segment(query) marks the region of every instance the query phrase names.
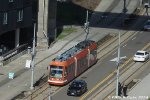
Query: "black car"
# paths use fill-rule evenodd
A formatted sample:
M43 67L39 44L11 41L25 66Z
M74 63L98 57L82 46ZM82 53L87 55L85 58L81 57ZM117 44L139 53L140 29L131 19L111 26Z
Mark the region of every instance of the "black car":
M87 83L83 80L74 80L69 86L68 90L67 91L67 95L72 96L79 96L86 92L87 90Z

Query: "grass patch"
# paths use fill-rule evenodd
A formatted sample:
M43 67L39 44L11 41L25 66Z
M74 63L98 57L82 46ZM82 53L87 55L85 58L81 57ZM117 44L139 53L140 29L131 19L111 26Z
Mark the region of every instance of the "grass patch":
M67 28L63 29L62 33L59 33L61 34L57 37L57 41L59 39L63 39L64 37L74 32L77 32L77 29L75 28Z
M66 28L62 31L65 33L72 33L77 31L76 28Z

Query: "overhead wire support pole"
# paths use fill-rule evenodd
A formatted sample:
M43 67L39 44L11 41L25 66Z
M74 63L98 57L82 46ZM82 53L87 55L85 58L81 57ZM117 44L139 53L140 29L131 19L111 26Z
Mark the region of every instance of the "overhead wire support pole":
M117 70L116 79L117 77L116 82L116 96L118 96L118 92L119 82L119 71L120 59L120 31L119 34L119 39L118 43L119 41L118 46L118 58L116 64L117 62Z
M87 9L86 18L86 24L88 21L88 11Z
M49 95L48 100L52 100L51 97L51 89L50 91L51 87L49 84Z
M45 22L45 17L44 19L45 15L45 0L43 0L43 33L45 36L45 24L44 26Z
M84 29L86 33L86 37L85 40L87 40L87 37L89 33L89 26L88 15L88 11L87 9L86 18L86 23L84 23Z
M31 69L31 84L30 89L33 90L34 88L33 83L34 85L34 67L35 53L35 39L36 27L36 23L34 23L34 30L33 43L32 56Z

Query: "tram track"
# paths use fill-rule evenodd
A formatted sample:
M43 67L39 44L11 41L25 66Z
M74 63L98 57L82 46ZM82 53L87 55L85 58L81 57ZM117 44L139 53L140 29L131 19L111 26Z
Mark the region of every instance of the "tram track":
M97 50L97 53L99 56L100 52L106 51L105 50L106 48L110 48L108 47L114 44L119 42L116 41L118 40L118 36L117 35L112 39L111 37L112 40L111 41L109 40L105 41L105 44L102 43L102 45L98 45L98 48L101 48ZM123 34L121 34L121 38L122 42L121 40L121 45L125 44L128 40L132 39L138 32L127 32ZM112 50L108 49L110 50L106 53L103 53L101 57L98 57L98 59L103 58L103 59L109 55L116 50L116 49L118 45L114 45L116 46L112 46L114 47L110 49ZM122 39L123 38L127 38L126 39ZM103 45L104 47L105 48L102 47Z

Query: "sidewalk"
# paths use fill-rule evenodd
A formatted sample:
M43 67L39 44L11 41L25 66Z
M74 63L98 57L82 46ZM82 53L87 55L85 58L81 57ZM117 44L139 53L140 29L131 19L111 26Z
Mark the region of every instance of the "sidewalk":
M145 79L143 79L134 87L133 88L130 92L129 90L128 96L131 98L133 99L131 100L148 100L149 97L150 99L150 84L149 86L150 82L150 73L145 77L143 78Z

